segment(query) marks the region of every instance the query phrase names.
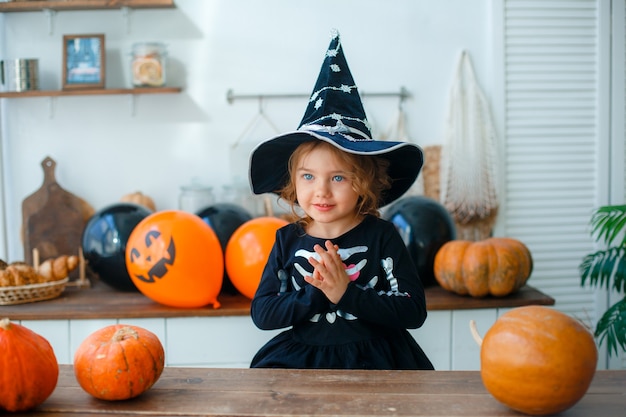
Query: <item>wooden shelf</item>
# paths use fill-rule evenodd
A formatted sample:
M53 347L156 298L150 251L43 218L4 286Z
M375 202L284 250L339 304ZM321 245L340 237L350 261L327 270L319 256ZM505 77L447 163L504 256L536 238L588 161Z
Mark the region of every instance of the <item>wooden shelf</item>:
M62 320L67 319L142 318L196 317L215 316L248 316L250 312L250 301L246 296L221 293L218 297L221 307L216 309L211 306L196 308L181 308L164 306L151 300L138 291L125 292L116 290L101 281L96 280L95 284L88 288L67 287L60 297L46 301L15 305L0 306L0 317L9 317L13 320ZM554 305L555 299L529 286L525 286L517 292L505 297L492 297L476 298L456 295L436 285L425 289L428 311L477 309L510 308L528 305Z
M19 92L0 92L0 98L17 98L40 97L76 96L99 95L129 95L152 94L169 94L180 93L183 89L180 87L146 87L144 88L135 88L129 89L123 88L101 89L85 89L63 90L38 90Z
M175 8L174 0L52 0L48 1L43 0L39 1L13 1L0 3L0 12L24 12L39 11L47 9L58 11L83 10L94 10L119 9L126 7L134 9L155 8Z

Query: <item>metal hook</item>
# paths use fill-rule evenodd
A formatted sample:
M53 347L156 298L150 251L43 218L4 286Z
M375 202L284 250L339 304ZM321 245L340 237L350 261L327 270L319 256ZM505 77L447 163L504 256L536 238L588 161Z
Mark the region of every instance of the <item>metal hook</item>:
M264 114L263 107L263 96L261 95L259 95L258 100L258 110L260 115L262 115Z
M54 31L54 16L56 15L56 11L48 8L43 8L43 12L47 18L48 24L48 31L50 36L52 36Z
M129 34L131 33L131 29L130 16L131 11L130 7L126 6L122 6L120 9L125 25L126 33Z

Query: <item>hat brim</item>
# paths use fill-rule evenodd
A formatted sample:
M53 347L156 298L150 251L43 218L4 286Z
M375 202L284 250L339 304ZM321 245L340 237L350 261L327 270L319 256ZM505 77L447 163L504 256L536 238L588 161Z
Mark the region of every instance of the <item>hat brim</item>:
M289 178L288 169L288 161L291 155L300 144L316 139L324 141L344 151L352 154L378 156L389 160L388 174L391 180L391 188L385 191L381 197L380 208L401 197L411 186L415 182L423 164L423 151L416 145L409 142L400 142L373 140L351 140L338 133L333 134L322 131L299 130L282 134L261 143L254 148L250 156L249 179L252 191L256 194L277 193L287 182Z

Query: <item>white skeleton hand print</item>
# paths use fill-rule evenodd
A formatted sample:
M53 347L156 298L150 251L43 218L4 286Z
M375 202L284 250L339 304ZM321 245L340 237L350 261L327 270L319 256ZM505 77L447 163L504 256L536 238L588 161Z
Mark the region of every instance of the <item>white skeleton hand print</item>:
M369 247L365 246L357 246L350 248L339 249L338 252L344 265L346 271L352 282L359 278L361 272L368 262L366 258L361 259L355 264L348 263L351 257L355 255L367 253ZM380 291L379 294L396 295L406 295L398 292L398 284L397 280L393 274L393 259L389 257L381 260L381 265L384 271L390 286L389 291ZM327 312L323 315L319 313L310 318L310 322L319 322L323 316L328 323L334 323L338 317L348 320L356 320L358 318L352 314L341 310ZM319 255L313 251L302 249L296 251L295 256L304 259L308 266L308 259L312 257L319 261ZM374 276L363 285L357 285L363 290L375 287L378 282L378 276ZM312 271L308 271L302 264L296 262L294 265L295 269L304 277L312 275ZM279 278L281 281L281 290L286 288L287 277L284 271L279 271ZM298 292L301 288L297 281L296 277L292 276L291 281L294 289Z

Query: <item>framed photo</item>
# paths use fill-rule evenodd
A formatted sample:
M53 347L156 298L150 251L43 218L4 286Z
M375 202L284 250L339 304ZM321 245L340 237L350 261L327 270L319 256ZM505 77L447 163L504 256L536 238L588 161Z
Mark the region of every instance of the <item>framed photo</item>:
M63 35L63 61L62 84L62 89L99 88L104 88L105 80L105 39L104 34L87 34L83 35Z

